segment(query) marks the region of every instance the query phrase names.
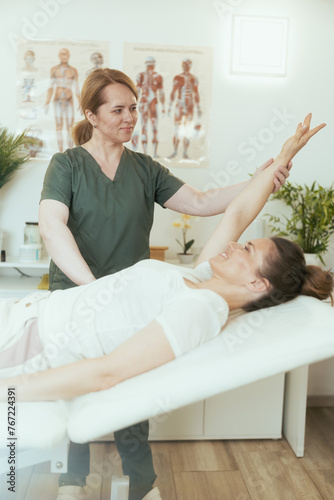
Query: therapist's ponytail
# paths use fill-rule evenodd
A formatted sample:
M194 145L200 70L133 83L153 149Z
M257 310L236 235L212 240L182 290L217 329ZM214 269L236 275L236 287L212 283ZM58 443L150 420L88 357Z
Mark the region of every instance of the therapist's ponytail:
M275 249L267 257L258 272L259 277L267 279L270 285L266 294L246 305L243 309L248 312L281 304L293 299L300 295L305 295L314 297L318 299L323 300L330 298L333 306L333 277L329 271L324 270L317 266L310 265L306 265L304 254L300 247L296 244L284 238L274 237L270 239L274 243Z
M83 144L87 142L91 139L93 131L93 127L91 123L85 118L86 119L82 120L76 124L72 130L72 137L74 142L76 146Z
M92 71L86 79L83 85L80 98L81 108L83 114L85 118L76 124L72 130L72 137L76 145L80 145L85 143L90 140L93 134L93 126L86 117L86 111L90 111L94 114L96 114L100 106L105 103L105 96L104 89L111 84L119 83L128 87L138 100L138 95L136 86L132 80L124 73L120 71L108 68L100 68Z

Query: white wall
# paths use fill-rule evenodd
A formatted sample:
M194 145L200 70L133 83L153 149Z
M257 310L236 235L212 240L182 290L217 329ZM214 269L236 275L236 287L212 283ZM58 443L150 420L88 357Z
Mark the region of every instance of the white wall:
M246 180L248 174L268 158L277 154L283 141L294 131L295 126L309 111L313 111L314 123L325 121L328 125L295 160L291 181L310 184L314 180L328 186L333 180L331 161L333 144L332 100L334 73L332 61L334 4L331 0L203 0L170 0L164 3L153 0L124 0L120 2L108 0L40 0L10 1L0 0L1 67L2 71L0 99L0 125L15 130L16 110L16 56L12 40L34 28L34 38L43 39L67 38L110 41L111 58L109 66L122 69L123 42L128 42L207 46L214 47L212 114L210 145L210 168L203 170L173 169L174 173L199 189L210 187L225 175L228 162L234 160L240 164L241 174L231 177L230 183ZM285 17L290 18L287 77L256 77L229 75L232 13ZM31 161L0 192L0 227L8 234L4 244L8 253L15 254L22 241L24 221L37 219L39 196L47 161ZM277 111L284 112L292 116L281 132L275 134L272 141L249 162L249 156L240 152L240 145L269 125L271 119ZM178 249L175 242L176 230L170 226L175 214L157 207L150 244L170 246L169 257L173 256ZM330 372L327 362L325 378L314 369L313 394L333 394L334 369ZM201 246L214 226L216 218L198 221L191 235L196 238L196 246ZM40 10L49 12L45 27L33 27ZM334 250L326 257L329 265L334 266ZM272 211L280 210L280 204L276 202L269 206ZM323 378L318 385L319 376Z

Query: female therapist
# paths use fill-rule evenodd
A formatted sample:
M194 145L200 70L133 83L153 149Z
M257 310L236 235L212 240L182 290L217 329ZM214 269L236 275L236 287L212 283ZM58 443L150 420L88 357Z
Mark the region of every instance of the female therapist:
M159 203L163 207L187 214L205 216L223 213L229 203L250 181L225 188L201 192L172 175L168 170L150 157L127 149L123 144L130 140L137 121L137 90L131 79L119 71L106 68L93 71L84 82L81 97L81 107L85 118L74 127L73 138L77 147L54 155L46 172L41 197L39 216L40 231L47 249L52 259L50 266L50 290L65 289L78 285L87 284L99 278L126 268L141 260L149 258L149 236L153 221L154 203ZM148 421L115 433L115 442L121 457L124 473L130 477L130 500L161 500L157 487L152 490L156 475L153 468L152 455L148 440ZM68 462L68 473L60 475L58 500L82 499L86 477L89 473L89 444L70 444ZM283 167L277 171L273 189L278 189L289 174L287 169ZM270 165L270 160L260 170Z

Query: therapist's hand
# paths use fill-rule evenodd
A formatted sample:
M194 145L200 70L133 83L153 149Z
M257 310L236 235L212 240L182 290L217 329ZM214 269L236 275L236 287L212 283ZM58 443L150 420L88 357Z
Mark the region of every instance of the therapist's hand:
M290 161L287 166L282 165L278 167L278 168L275 172L274 185L273 189L273 193L277 192L285 183L290 174L291 173L289 173L292 167L292 162ZM262 166L257 169L253 175L253 177L255 177L272 164L274 160L275 159L271 158L265 162Z

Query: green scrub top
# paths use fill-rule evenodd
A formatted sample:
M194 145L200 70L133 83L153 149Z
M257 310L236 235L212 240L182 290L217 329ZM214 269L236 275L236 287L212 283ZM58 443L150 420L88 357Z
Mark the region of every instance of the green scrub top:
M53 156L45 175L41 196L41 200L52 199L64 203L69 209L68 226L73 235L82 256L96 278L111 274L149 257L149 235L153 223L154 201L162 206L185 183L169 172L169 170L145 154L135 153L125 147L113 181L106 176L90 153L80 146ZM49 274L50 290L70 288L76 285L51 261Z

